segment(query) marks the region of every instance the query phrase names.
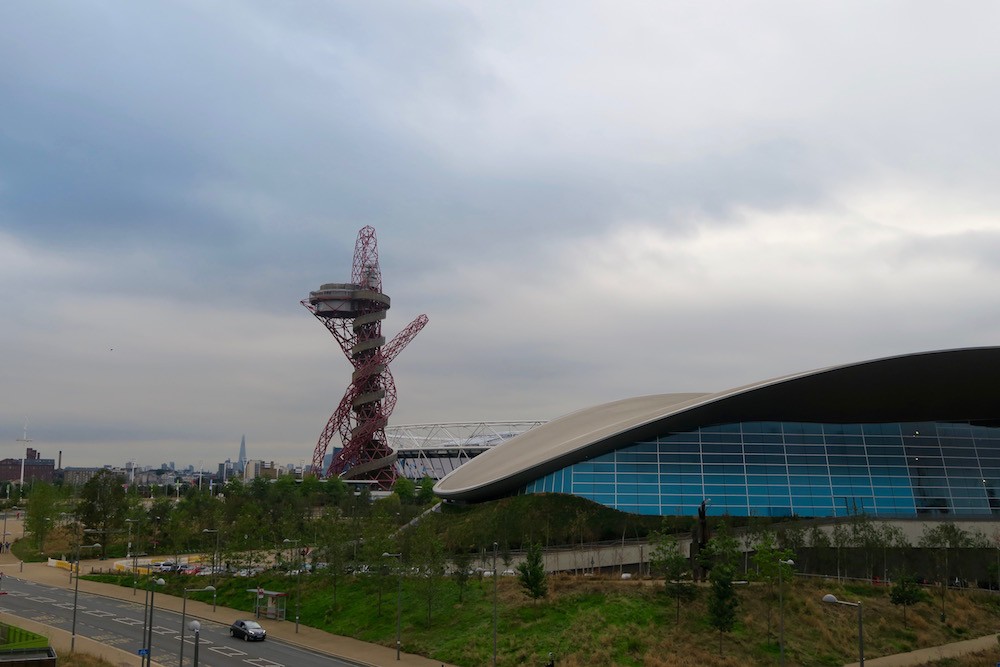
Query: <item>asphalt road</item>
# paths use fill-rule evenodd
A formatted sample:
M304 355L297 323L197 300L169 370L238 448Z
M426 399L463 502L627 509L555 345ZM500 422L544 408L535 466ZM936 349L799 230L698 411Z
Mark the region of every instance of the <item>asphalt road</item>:
M270 638L263 642L246 642L230 637L227 625L202 620L198 647L200 667L318 667L322 666L355 667L358 663L338 659ZM144 615L144 592L139 592L136 603L80 592L77 603L76 634L136 654L143 645ZM70 632L73 627L74 590L59 588L7 575L2 580L3 594L0 598L0 610ZM155 607L153 617L152 640L152 661L167 665L179 665L181 614ZM184 666L194 665L194 636L185 629Z

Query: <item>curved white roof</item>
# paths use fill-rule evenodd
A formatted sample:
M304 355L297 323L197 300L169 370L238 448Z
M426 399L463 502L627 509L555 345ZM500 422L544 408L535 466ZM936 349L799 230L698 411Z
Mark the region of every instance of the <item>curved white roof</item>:
M433 489L444 499L479 501L511 493L529 481L572 464L665 432L690 430L703 425L741 421L803 421L845 423L944 420L974 421L1000 419L1000 346L930 352L886 358L791 375L717 393L664 394L625 399L575 412L550 422L496 446L442 478Z

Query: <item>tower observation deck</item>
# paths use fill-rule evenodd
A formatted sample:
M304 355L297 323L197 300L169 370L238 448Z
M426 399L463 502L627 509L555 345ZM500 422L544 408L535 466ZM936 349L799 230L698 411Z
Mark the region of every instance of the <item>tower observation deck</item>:
M419 315L387 344L380 327L390 306L390 297L383 292L374 227L366 226L358 232L350 283L325 283L301 302L331 332L354 369L350 384L319 438L312 459L313 470L319 474L369 482L380 488L389 488L396 479L396 455L387 443L385 428L397 401L397 392L389 364L428 322L427 315ZM322 465L328 446L334 435L339 435L343 446L323 472Z

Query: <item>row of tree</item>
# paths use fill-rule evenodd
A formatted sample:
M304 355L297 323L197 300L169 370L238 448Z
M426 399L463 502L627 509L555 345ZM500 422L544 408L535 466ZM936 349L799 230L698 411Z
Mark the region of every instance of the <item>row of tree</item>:
M680 622L682 604L692 601L703 590L694 580L695 566L708 573L707 623L719 632L719 649L722 654L724 636L733 630L737 622L740 599L736 592L737 585L753 581L763 585L763 595L767 605L767 637L772 637L772 611L775 604L793 582L799 565L795 560L797 552L788 545L788 531L748 530L738 539L722 522L704 549L698 552L694 563L683 551L682 543L678 536L667 531L656 532L651 537L651 566L656 574L663 577L665 592L675 605L675 624ZM976 535L953 524L943 524L925 528L920 544L942 554L939 573L942 594L941 621L946 621L944 594L947 588L947 553L952 549L961 549L981 542L982 535ZM907 607L930 600L930 596L904 562L897 562L893 569L894 576L890 593L891 602L902 607L905 626ZM872 530L879 530L890 537L897 546L906 539L893 526L875 528L870 520L860 516L854 527L858 536L870 535ZM815 549L832 549L827 536L819 528L809 532ZM845 539L840 548L846 549L858 543Z

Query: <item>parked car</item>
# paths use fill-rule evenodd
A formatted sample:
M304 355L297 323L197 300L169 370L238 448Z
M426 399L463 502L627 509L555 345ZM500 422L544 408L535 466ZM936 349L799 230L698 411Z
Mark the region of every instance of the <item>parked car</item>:
M164 561L158 564L158 568L160 572L172 572L176 570L176 564L172 561Z
M230 626L230 633L233 638L242 639L245 641L264 641L266 636L266 632L262 626L257 622L253 620L237 620Z
M192 564L182 564L177 568L177 572L181 574L193 575L199 573L202 567Z

